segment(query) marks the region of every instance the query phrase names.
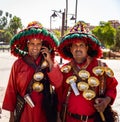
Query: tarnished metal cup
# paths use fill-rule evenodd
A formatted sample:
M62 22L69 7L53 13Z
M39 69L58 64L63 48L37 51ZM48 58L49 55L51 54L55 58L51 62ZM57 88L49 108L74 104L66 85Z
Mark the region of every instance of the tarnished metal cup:
M93 71L93 72L96 76L100 76L103 75L104 71L104 67L100 66L95 66L97 67L94 67L92 71Z
M28 95L30 94L26 94L24 97L25 101L29 104L31 108L35 107L35 106L30 96Z
M96 95L96 93L92 90L89 89L83 92L83 97L87 100L92 100Z
M71 70L71 66L70 65L66 65L61 68L61 72L66 73L67 73Z
M99 80L95 77L92 76L88 78L88 84L92 87L96 87L100 84Z
M33 86L33 90L37 91L35 92L39 92L43 91L44 87L42 83L38 82L34 82L32 88Z
M88 83L80 81L80 82L77 83L77 86L80 91L84 91L88 89L89 87Z
M114 77L114 74L111 68L107 67L105 67L105 71L106 75L108 75L110 77Z
M42 70L43 69L47 67L48 67L48 62L45 60L44 60L41 65Z
M33 80L39 81L43 79L44 78L44 74L42 72L39 72L35 73L33 77L35 79Z
M90 75L90 73L88 71L84 70L80 70L78 74L81 79L84 80L88 79Z
M71 87L73 91L76 96L80 94L78 90L75 82L76 82L77 78L76 76L71 76L67 78L66 83L70 84Z

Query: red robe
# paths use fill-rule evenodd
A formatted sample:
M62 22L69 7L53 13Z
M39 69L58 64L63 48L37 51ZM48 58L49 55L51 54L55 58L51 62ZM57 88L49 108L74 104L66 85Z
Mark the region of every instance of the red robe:
M68 111L75 114L90 116L95 114L94 113L96 112L96 109L94 107L94 99L90 100L86 100L83 96L81 91L80 94L81 95L75 96L75 95L72 90L70 95L68 99L68 107L67 111ZM58 108L60 112L63 104L64 103L65 103L66 98L69 86L70 85L66 83L66 79L70 76L74 74L73 73L71 70L69 73L63 73L64 77L63 79L63 83L61 87L58 89L57 90L59 98L59 104ZM105 95L111 97L112 99L111 105L112 104L116 96L116 87L118 83L115 78L113 78L107 77L106 82L106 91ZM93 76L97 77L93 74L92 69L96 66L98 66L98 62L95 58L95 60L91 60L93 61L88 65L88 67L86 68L87 72L88 70L91 76ZM73 118L67 114L66 118L66 122L81 122L81 121L74 118ZM94 118L90 119L89 118L87 122L94 122ZM96 94L98 94L98 88L96 88Z
M6 93L4 99L2 108L9 111L14 112L16 103L16 98L17 90L21 96L24 97L25 93L26 93L26 89L28 85L32 78L35 71L32 67L27 64L26 64L21 58L16 61L15 62L12 67L11 72L9 79L8 85L6 91ZM24 110L22 114L20 122L46 122L46 117L43 110L42 109L42 105L43 95L44 94L33 91L32 90L31 97L31 98L36 107L32 108L27 104L25 104ZM51 71L47 73L48 76L51 81L50 81L52 85L54 85L56 88L60 86L62 81L62 75L59 68L57 64L54 64L54 65ZM36 61L36 63L37 65L40 60L40 58L39 57Z

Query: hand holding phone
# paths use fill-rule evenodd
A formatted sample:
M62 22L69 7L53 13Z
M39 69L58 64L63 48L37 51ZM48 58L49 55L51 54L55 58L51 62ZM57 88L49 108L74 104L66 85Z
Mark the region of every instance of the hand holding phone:
M45 60L47 61L49 65L49 69L51 70L53 66L53 61L51 57L51 52L48 47L44 46L42 46L41 51L42 55L43 55Z
M41 51L42 55L45 57L47 57L47 55L49 52L48 48L44 46L42 46Z

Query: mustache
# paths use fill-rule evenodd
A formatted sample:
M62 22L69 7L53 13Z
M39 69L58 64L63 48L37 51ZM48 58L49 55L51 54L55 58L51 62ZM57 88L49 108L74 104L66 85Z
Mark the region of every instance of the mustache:
M82 53L82 51L80 50L76 50L75 53Z

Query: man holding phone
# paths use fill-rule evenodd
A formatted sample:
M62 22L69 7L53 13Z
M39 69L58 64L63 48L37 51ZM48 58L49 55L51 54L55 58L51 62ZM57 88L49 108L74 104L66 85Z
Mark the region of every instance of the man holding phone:
M11 72L9 79L8 84L5 95L2 108L6 110L10 111L10 118L9 122L56 122L57 112L57 101L55 92L53 88L53 87L58 88L61 84L63 76L62 75L59 68L58 64L54 61L55 51L57 47L58 43L58 41L56 37L50 32L44 28L43 29L42 25L38 22L35 21L28 24L27 28L21 31L13 37L11 41L10 40L11 46L11 52L13 55L18 57L18 58L14 63L12 67Z

